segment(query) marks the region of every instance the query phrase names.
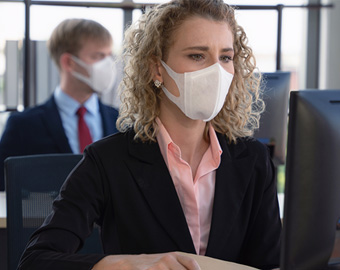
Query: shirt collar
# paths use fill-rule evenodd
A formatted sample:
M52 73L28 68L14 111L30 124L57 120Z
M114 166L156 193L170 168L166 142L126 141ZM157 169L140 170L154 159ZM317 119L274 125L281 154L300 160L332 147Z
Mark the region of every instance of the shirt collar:
M168 164L168 153L169 145L172 144L176 145L176 147L178 147L172 140L169 134L160 120L157 116L156 121L156 122L159 128L157 133L156 136L162 155L167 164ZM209 127L210 148L212 152L212 155L217 164L221 163L220 162L220 157L223 151L222 150L217 137L216 133L214 129L210 123L208 123Z
M67 94L63 91L61 89L58 85L54 93L55 102L56 102L58 109L71 116L76 114L76 112L81 105L81 104ZM91 114L95 115L99 113L99 108L98 97L95 93L91 95L91 96L83 105L87 110Z
M209 127L210 146L212 152L212 156L215 162L215 167L219 166L220 162L220 157L222 153L223 152L218 140L216 133L213 127L210 123L208 123Z

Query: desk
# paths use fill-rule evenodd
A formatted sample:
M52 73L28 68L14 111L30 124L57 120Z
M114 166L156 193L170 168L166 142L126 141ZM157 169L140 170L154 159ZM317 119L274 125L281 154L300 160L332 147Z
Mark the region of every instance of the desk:
M7 243L6 214L6 193L2 191L1 193L0 191L0 263L0 270L7 270Z
M44 221L46 216L50 213L52 209L52 205L53 201L57 194L53 192L49 193L41 193L33 192L28 194L27 198L22 198L22 218L23 226L27 228L38 228ZM7 228L7 221L6 200L6 192L0 192L0 228Z
M182 255L190 257L197 261L199 265L202 270L252 270L259 270L259 269L235 263L212 258L210 257L203 256L181 252L176 252Z
M7 217L6 210L6 193L2 191L1 193L0 191L0 228L6 228L6 215Z

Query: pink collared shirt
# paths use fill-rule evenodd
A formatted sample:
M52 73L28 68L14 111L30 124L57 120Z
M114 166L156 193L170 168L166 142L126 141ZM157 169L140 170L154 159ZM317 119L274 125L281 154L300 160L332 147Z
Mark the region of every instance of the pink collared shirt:
M197 254L204 255L207 247L211 223L215 186L216 169L219 167L222 151L217 138L215 131L209 123L209 129L210 145L202 158L197 170L196 176L192 176L192 171L190 166L186 161L181 158L181 150L172 140L158 117L156 121L159 127L159 131L157 134L157 140L163 157L166 163L176 189L183 210L185 215L186 219Z

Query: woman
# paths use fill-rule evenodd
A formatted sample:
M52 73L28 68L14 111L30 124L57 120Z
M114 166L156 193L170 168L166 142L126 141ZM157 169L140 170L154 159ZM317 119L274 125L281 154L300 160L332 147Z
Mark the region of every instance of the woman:
M259 79L254 76L255 61L251 50L246 44L246 35L235 21L233 9L219 0L177 0L157 6L142 16L138 24L126 31L125 52L128 60L122 95L122 104L117 125L121 132L91 145L85 152L83 159L64 184L59 197L54 203L54 210L40 229L33 235L21 261L21 269L186 269L195 270L200 268L194 260L172 251L179 251L209 256L265 269L275 268L279 264L280 222L273 168L267 149L257 141L249 137L257 126L263 108L258 89ZM74 254L91 230L94 222L101 226L103 247L106 255L84 255Z

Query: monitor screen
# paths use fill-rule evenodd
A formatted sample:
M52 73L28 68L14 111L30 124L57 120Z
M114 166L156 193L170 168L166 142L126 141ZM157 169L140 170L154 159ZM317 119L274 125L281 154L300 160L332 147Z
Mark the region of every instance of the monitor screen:
M264 90L263 95L263 99L266 105L266 110L261 116L259 129L255 131L253 136L270 147L272 158L275 164L285 164L286 150L287 129L288 107L288 103L290 87L290 73L278 71L279 72L267 73L262 73L263 80L262 85Z
M332 254L337 233L336 229L340 215L340 90L304 90L300 91L292 91L290 98L286 172L283 228L280 270L316 270L333 268L338 269L339 265L330 266L332 261L329 260Z

